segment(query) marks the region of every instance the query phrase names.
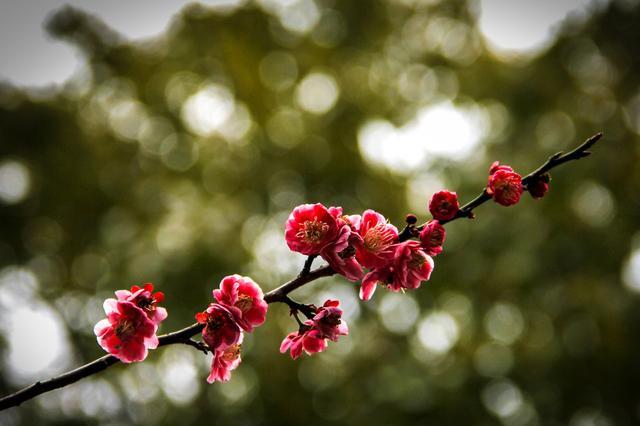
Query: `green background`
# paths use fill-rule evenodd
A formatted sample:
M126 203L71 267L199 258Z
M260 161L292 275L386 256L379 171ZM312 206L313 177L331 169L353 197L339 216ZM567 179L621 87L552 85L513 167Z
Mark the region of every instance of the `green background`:
M324 279L293 294L298 301L320 304L328 295L342 299L351 333L324 353L294 361L277 351L281 340L295 325L285 306L270 305L267 323L245 339L243 362L228 384L206 385L208 358L190 348L174 346L152 351L145 362L109 370L0 414L0 424L27 424L412 425L631 425L640 423L640 304L636 291L640 286L640 186L638 133L640 129L640 9L629 2L602 4L585 17L566 20L554 45L536 59L507 61L489 53L478 31L476 2L423 3L366 1L317 1L319 23L305 35L286 29L275 14L251 5L223 14L195 4L184 8L161 38L133 44L122 39L96 19L70 7L57 12L47 23L49 33L78 47L87 60L88 69L58 90L25 91L5 83L0 87L0 161L17 161L29 170L30 190L24 201L0 206L0 251L2 310L25 306L48 310L62 325L69 354L35 377L45 378L104 355L91 330L102 316L101 303L117 289L149 281L165 293L169 316L160 329L165 333L191 324L225 274L251 275L267 291L295 276L304 258L285 249L283 224L292 207L309 201L342 206L348 214L374 208L400 227L406 212L427 220L426 201L441 184L468 201L484 188L489 164L497 159L526 174L556 151L569 149L597 131L606 133L591 157L554 170L550 194L538 202L528 197L509 209L488 202L477 210L476 220L450 223L444 253L438 257L432 278L417 291L395 296L379 290L370 303L357 302L357 287L340 277ZM423 108L445 102L480 111L486 130L469 156L432 156L412 167L387 166L363 157L358 131L371 119L385 119L400 128ZM232 130L197 132L183 119L185 101L207 86L234 99ZM2 328L0 390L5 395L30 382L9 359L9 330L21 330L34 358L48 350L37 330L6 321ZM340 94L328 112L315 114L301 106L296 87L312 71L331 75Z

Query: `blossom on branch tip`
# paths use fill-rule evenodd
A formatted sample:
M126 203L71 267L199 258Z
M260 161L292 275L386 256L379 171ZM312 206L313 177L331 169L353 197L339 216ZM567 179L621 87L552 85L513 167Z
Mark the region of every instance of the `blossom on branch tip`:
M238 325L246 332L252 332L254 327L262 325L265 322L268 305L264 300L264 295L259 285L250 278L235 274L223 278L218 289L214 290L213 294L218 303L226 307L232 314Z
M148 349L155 349L159 343L156 335L157 325L149 319L144 311L129 301L120 301L113 299L107 299L104 303L104 308L107 318L100 321L94 326L94 332L101 347L109 353L125 363L141 361L147 357Z
M446 237L446 232L444 227L436 220L433 220L428 222L420 233L419 238L426 253L430 256L435 256L441 253L444 247L442 247Z
M509 166L501 165L496 161L490 166L490 174L486 191L493 199L495 202L504 206L510 206L517 203L520 199L523 189L521 176L517 173Z
M195 317L198 323L205 325L202 331L203 339L212 351L217 350L222 350L238 343L241 337L241 330L234 317L227 307L220 304L213 303L203 312L198 313Z
M154 287L152 283L147 283L142 287L135 285L131 287L131 290L117 290L115 293L118 301L127 301L131 302L144 311L152 322L158 325L168 316L166 309L157 305L164 300L164 293L160 292L153 293Z
M316 204L306 204L296 207L288 217L285 228L285 237L287 244L291 250L306 255L315 255L319 254L323 247L332 242L337 236L339 231L338 226L337 217L342 214L342 209L333 207L329 210L323 205L318 203Z
M433 195L429 203L429 210L435 220L446 221L453 219L456 215L459 209L459 205L457 193L446 190L441 190Z
M533 179L527 184L527 189L531 196L535 199L539 199L543 197L549 189L550 178L549 174L544 174Z
M231 372L237 368L241 362L241 355L240 357L241 346L243 339L243 335L241 334L238 342L224 349L213 351L213 355L209 377L207 377L207 383L212 383L216 381L220 381L225 382L229 380L231 376Z

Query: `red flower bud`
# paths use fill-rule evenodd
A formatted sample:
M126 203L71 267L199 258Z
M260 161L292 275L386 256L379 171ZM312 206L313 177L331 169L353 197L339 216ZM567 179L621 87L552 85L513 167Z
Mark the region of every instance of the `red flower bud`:
M442 246L445 240L446 234L445 229L437 220L433 220L426 224L420 234L420 238L423 248L428 255L433 256L442 253Z
M456 192L451 192L447 190L443 190L434 194L431 199L429 205L429 211L436 220L443 221L447 221L454 218L459 209L459 204Z
M517 173L509 166L501 165L496 160L490 168L490 175L486 191L496 202L504 206L510 206L518 202L523 191L521 176Z
M549 184L550 178L548 174L543 174L530 182L527 186L528 191L534 199L538 199L543 197L549 189Z

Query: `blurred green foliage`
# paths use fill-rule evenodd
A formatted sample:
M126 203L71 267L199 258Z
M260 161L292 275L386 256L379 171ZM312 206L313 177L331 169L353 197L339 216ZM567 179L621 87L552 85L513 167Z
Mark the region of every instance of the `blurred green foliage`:
M0 211L0 297L3 343L2 394L103 355L91 330L102 315L101 302L116 289L150 281L166 294L169 317L161 330L170 331L192 323L194 313L206 306L221 277L233 273L249 274L268 291L295 275L305 259L288 251L282 238L284 218L295 205L308 201L343 206L351 214L373 207L399 225L410 210L425 220L427 199L440 184L457 191L463 201L475 196L485 184L489 163L497 159L527 173L555 151L566 149L601 129L606 136L592 157L554 171L551 192L540 202L527 198L514 208L482 205L475 221L458 221L448 226L448 239L430 282L415 292L400 296L379 291L370 303L358 303L355 286L340 278L326 279L293 294L300 302L321 303L328 294L342 299L352 334L319 356L293 361L277 352L281 338L296 326L284 306L271 306L267 323L244 341L243 363L228 384L206 385L207 359L189 347L163 347L139 365L120 366L1 414L1 424L218 424L519 425L631 425L640 423L640 304L636 292L640 286L640 179L638 134L640 130L639 8L626 1L601 5L589 16L566 21L554 46L531 61L500 59L485 49L476 25L476 2L348 1L321 0L297 15L250 5L225 13L194 4L184 8L162 38L128 43L96 19L70 7L59 11L47 22L50 34L75 45L87 59L87 68L58 90L25 91L6 84L0 87L0 163L12 166L19 183L28 183L24 199L14 202L7 195ZM400 128L426 107L446 102L479 111L486 130L470 155L431 157L405 168L366 155L361 128L372 119L385 120ZM28 329L6 318L16 306L47 310L49 318L62 323L62 353L43 371L21 371L20 360L11 359L11 333ZM36 359L50 350L35 332L20 334ZM448 144L424 133L425 144Z

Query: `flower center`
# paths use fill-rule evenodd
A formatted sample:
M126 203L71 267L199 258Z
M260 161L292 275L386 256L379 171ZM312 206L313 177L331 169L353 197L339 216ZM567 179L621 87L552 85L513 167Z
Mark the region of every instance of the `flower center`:
M251 296L245 295L239 295L238 298L237 303L236 301L235 306L239 308L244 314L246 312L252 307L253 303L253 299Z
M439 210L441 212L447 212L451 206L451 203L447 201L443 201L440 203Z
M225 350L222 356L222 357L225 361L229 362L233 361L239 357L241 348L241 345L235 344L225 349Z
M429 241L430 245L435 246L437 246L442 245L443 237L443 233L439 230L435 230L431 235Z
M369 229L366 233L364 237L364 246L366 250L373 252L378 252L387 247L392 243L393 238L393 234L387 231L386 225L383 223L379 223L374 227Z
M341 251L338 255L340 258L345 259L354 256L356 252L355 248L352 246L348 246L348 247Z
M330 326L337 326L341 324L341 320L340 316L335 314L331 314L331 315L326 316L323 320L324 323Z
M496 187L497 190L502 192L504 196L509 197L513 196L516 192L516 187L510 182L506 181L502 181L497 184Z
M328 224L317 219L312 220L304 222L302 228L296 235L299 238L303 239L308 242L313 243L318 243L323 239L327 232L329 228Z
M142 309L148 311L154 311L156 303L155 299L141 296L140 295L136 301L136 305Z
M117 325L115 328L115 333L118 337L123 338L125 338L133 334L134 330L134 325L131 321L127 320L121 320Z
M209 316L209 317L207 321L207 328L214 331L219 329L223 327L225 320L222 315L218 312L216 312Z
M426 260L424 257L419 254L419 252L415 252L411 254L411 257L409 263L409 267L413 269L420 269L425 264Z

